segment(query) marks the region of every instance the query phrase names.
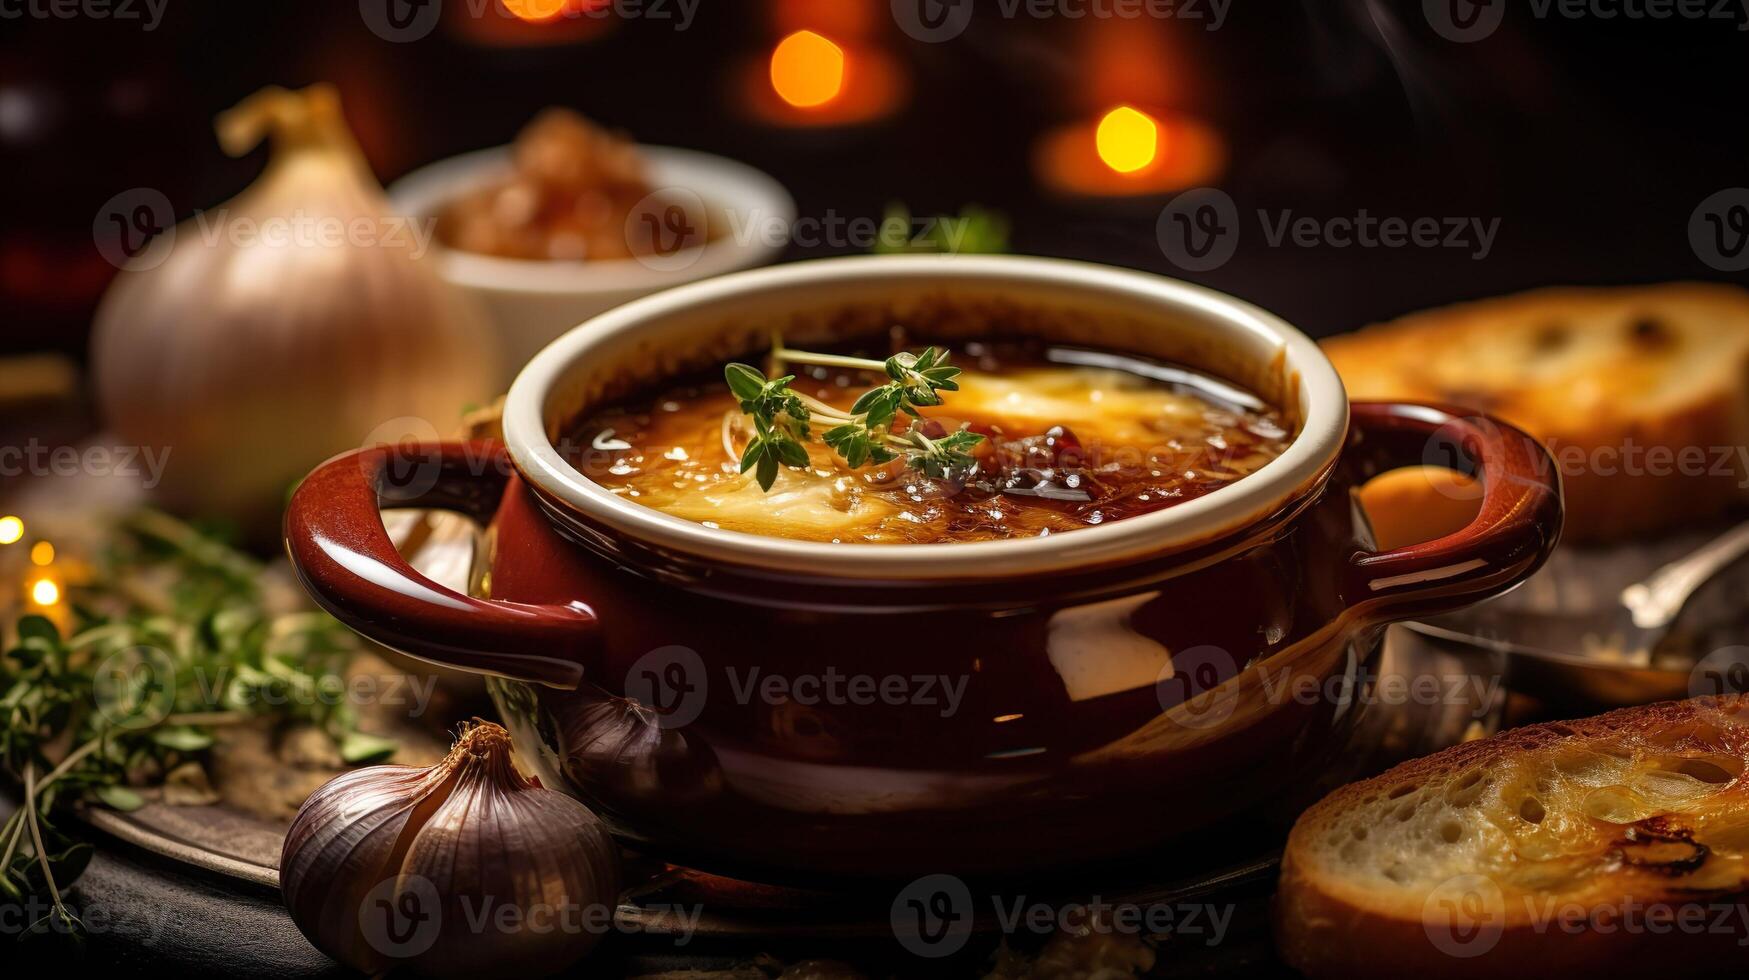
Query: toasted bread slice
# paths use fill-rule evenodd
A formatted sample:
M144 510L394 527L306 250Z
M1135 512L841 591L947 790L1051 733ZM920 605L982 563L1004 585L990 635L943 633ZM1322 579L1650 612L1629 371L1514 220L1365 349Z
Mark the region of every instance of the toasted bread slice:
M1706 518L1745 496L1749 434L1749 291L1723 285L1672 284L1643 287L1543 290L1422 312L1323 342L1353 398L1431 400L1454 403L1498 416L1536 435L1548 445L1563 476L1566 500L1565 535L1571 540L1610 540ZM1386 490L1370 489L1363 501L1385 524L1414 522L1420 512L1440 517L1451 507L1427 509L1436 492L1407 480Z
M1542 977L1618 975L1648 971L1686 975L1749 970L1749 733L1749 695L1643 705L1579 721L1529 726L1450 748L1337 790L1302 814L1289 836L1276 903L1278 945L1284 960L1313 977Z

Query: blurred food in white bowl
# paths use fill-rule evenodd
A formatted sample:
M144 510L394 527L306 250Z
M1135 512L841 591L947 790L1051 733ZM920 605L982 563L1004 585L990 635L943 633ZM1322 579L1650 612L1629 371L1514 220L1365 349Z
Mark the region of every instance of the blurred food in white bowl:
M395 208L427 227L442 277L479 299L493 319L505 365L519 365L571 326L624 302L674 285L773 262L782 251L794 213L793 200L776 180L744 164L698 151L635 144L568 111L548 109L524 128L512 145L462 154L415 170L389 188Z

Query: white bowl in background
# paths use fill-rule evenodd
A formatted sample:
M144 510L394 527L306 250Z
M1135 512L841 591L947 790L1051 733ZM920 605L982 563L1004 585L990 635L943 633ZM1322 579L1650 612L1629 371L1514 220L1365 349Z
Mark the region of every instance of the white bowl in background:
M796 209L788 192L770 176L745 164L699 151L659 146L641 146L650 186L659 191L694 195L713 218L727 221L727 233L711 242L666 255L607 260L529 260L469 253L432 242L441 276L478 300L490 316L499 339L506 388L518 368L549 343L578 324L623 303L675 285L771 263L780 254ZM460 195L512 175L511 147L503 146L450 157L408 173L388 189L395 210L412 218L431 219ZM773 228L785 231L782 237L767 233Z

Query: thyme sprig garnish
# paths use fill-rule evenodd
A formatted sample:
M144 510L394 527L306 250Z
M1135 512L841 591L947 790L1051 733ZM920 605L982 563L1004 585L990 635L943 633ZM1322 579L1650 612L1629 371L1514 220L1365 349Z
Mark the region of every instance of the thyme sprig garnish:
M762 490L770 491L781 465L806 466L809 461L806 445L818 427L821 440L852 469L904 459L907 466L936 479L946 479L970 469L976 463L969 450L984 439L963 425L956 431L931 439L917 423L895 433L894 424L901 414L922 421L922 408L942 405L942 392L957 391L960 368L949 363L949 351L931 346L916 354L901 352L881 361L844 355L800 351L787 348L777 339L770 354L773 365L802 364L884 373L888 382L862 393L847 412L792 390L793 373L772 378L749 364L729 363L724 377L742 412L751 418L756 432L741 454L740 472L753 471Z

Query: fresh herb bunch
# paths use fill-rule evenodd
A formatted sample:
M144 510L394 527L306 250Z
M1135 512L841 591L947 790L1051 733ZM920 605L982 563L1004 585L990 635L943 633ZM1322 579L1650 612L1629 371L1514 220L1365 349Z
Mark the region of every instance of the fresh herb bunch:
M942 405L941 391L957 391L960 368L949 364L949 351L929 346L917 355L902 351L883 361L786 349L779 340L770 354L774 363L797 363L883 372L890 381L861 394L848 413L791 390L794 374L771 378L749 364L731 363L725 367L725 379L741 410L753 420L755 433L741 455L740 472L753 471L762 490L770 491L781 465L807 466L809 459L806 447L816 426L825 429L819 438L853 469L905 459L908 466L934 478L945 479L970 469L976 462L968 452L984 438L962 426L959 430L931 440L916 423L895 434L893 424L901 413L921 421L921 408Z
M129 811L146 802L137 789L194 760L213 744L215 728L261 718L317 724L331 735L348 763L375 761L394 753L395 742L357 732L354 709L334 693L345 690L343 672L358 646L351 632L323 613L275 611L263 590L262 567L251 558L159 512L140 511L123 518L90 583L74 592L73 629L66 635L48 618L27 614L9 626L15 641L0 660L0 763L22 788L23 803L0 828L0 904L46 903L49 913L24 932L78 933L79 923L65 905L63 889L81 874L93 851L58 831L54 822L58 805L80 801Z

